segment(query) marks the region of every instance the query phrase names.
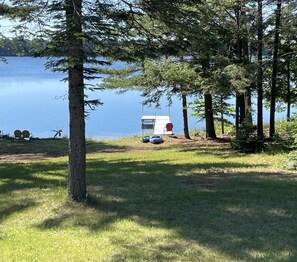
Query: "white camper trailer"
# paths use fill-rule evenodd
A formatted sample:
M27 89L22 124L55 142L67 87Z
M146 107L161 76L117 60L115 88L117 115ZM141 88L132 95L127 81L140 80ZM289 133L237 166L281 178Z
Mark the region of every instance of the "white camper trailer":
M152 130L154 135L172 135L173 133L173 126L170 120L170 117L168 116L142 116L141 120L142 122L142 132L143 134L145 130Z

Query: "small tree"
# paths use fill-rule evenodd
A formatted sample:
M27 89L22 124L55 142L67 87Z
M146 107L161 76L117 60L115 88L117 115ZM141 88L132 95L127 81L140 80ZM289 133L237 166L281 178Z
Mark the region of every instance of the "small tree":
M213 100L213 106L214 122L219 124L221 128L221 133L224 134L225 132L225 126L226 124L231 125L233 125L232 121L230 121L230 118L234 118L235 114L234 106L226 101L231 98L228 97L223 95L215 95ZM190 115L193 117L197 117L198 118L198 122L201 121L205 120L205 104L203 100L199 99L196 100L192 102L191 102L189 106L193 111L194 112Z
M184 134L186 138L190 138L188 125L187 108L187 102L186 97L193 92L194 87L198 85L199 77L195 70L191 68L188 63L180 61L178 59L170 57L158 60L146 60L142 65L118 70L100 70L101 73L108 74L108 77L104 78L103 83L101 86L105 88L114 88L124 90L134 89L135 90L140 90L145 98L144 104L154 104L159 107L160 98L164 95L167 99L169 105L172 101L172 96L176 95L181 97L183 114L184 128Z

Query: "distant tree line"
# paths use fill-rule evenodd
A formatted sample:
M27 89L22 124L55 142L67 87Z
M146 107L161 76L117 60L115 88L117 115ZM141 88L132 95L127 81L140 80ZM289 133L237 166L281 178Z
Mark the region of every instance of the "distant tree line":
M34 56L38 50L40 50L46 46L46 44L44 40L36 39L28 40L30 39L25 39L21 37L15 37L11 38L3 37L0 40L0 56Z

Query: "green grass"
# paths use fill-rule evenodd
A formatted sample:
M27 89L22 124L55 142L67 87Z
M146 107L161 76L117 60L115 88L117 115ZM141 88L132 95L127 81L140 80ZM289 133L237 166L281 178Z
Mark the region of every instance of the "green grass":
M68 150L68 139L45 139L26 141L20 141L8 139L0 139L0 155L7 154L41 154L44 156L63 156L67 154ZM106 150L111 149L115 149L115 148L119 149L123 148L123 145L118 145L117 143L120 143L120 141L125 141L125 139L119 140L118 141L116 144L111 141L99 141L88 139L86 142L88 154L89 153L95 152L102 149Z
M87 171L88 199L85 204L74 204L66 201L66 185L67 157L63 156L47 160L38 160L26 163L0 163L0 261L249 261L297 261L297 176L280 168L285 155L239 154L230 150L228 145L203 145L194 143L178 144L167 141L162 145L141 144L138 137L112 141L88 141ZM39 152L48 152L55 155L63 155L66 151L67 140L63 146L51 140L46 142L42 141L33 141L23 147L22 153ZM10 142L0 142L2 153L15 152Z

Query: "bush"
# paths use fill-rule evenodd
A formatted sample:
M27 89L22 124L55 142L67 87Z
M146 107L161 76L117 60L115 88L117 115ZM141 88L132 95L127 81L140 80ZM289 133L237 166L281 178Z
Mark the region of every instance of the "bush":
M297 135L295 135L294 138L295 140L291 148L295 150L293 151L292 152L288 154L288 160L286 164L287 168L291 170L297 170L297 149L296 151L297 145Z
M287 152L291 150L292 150L292 145L293 143L291 138L289 138L276 134L273 138L271 142L266 145L265 150L266 152L270 153L274 153Z
M277 135L288 141L288 144L292 144L293 143L295 139L295 135L297 134L297 119L293 119L291 122L281 121L277 121L275 128L276 132Z
M199 137L205 137L205 131L200 129L196 127L190 131L190 135L192 136Z
M258 138L256 132L256 127L252 125L244 123L242 126L239 130L236 135L236 138L231 141L231 147L234 149L244 153L253 153L262 151L264 147L264 144L263 139Z
M224 135L233 135L231 136L235 135L235 128L234 124L226 123L224 125ZM216 133L221 133L221 124L219 123L215 123L215 130L218 132Z
M272 153L279 152L286 152L291 150L295 147L294 146L295 137L297 133L297 120L293 119L291 122L283 121L277 121L275 127L275 133L276 133L272 140L273 141L269 143L265 149L265 151Z
M297 151L294 151L288 154L288 160L286 164L287 168L291 170L297 170Z

